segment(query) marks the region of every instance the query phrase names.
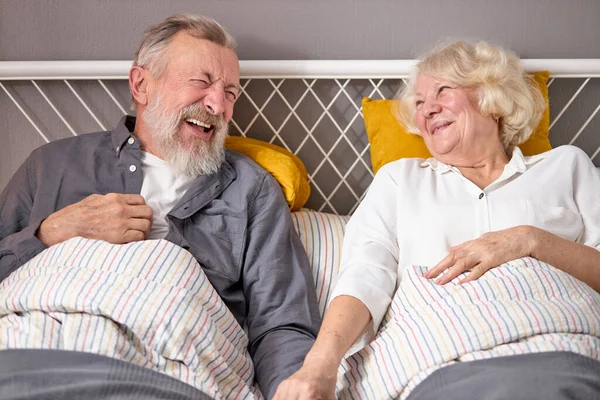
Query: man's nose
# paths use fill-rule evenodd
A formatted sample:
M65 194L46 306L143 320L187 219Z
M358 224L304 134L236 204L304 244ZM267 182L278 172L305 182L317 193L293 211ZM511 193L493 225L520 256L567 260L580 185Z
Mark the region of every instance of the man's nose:
M224 93L220 90L215 88L211 90L204 98L204 107L210 114L215 115L219 115L224 113L225 107L225 98Z

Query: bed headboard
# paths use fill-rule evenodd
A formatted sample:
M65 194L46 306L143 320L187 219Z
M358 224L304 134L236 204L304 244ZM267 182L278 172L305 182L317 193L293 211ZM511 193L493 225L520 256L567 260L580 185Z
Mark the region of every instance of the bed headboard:
M355 209L372 179L369 149L360 106L362 97L391 98L414 65L412 60L380 61L358 60L304 61L241 61L242 94L236 105L230 134L257 138L286 147L301 158L308 168L312 191L307 207L337 214L349 214ZM130 61L51 61L47 62L0 62L0 115L4 121L0 141L0 188L4 187L10 177L30 151L46 142L71 135L113 128L119 117L129 111L130 97L126 79ZM551 114L550 139L553 146L570 143L582 147L600 167L600 59L522 59L527 71L549 70L552 74L549 83Z

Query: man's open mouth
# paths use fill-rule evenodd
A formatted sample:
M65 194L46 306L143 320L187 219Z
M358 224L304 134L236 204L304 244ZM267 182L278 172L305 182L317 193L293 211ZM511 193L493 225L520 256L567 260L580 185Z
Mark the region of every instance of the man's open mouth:
M200 128L206 133L210 132L214 129L214 125L209 124L198 120L193 118L188 118L184 120L186 121L186 123L195 127L199 127Z

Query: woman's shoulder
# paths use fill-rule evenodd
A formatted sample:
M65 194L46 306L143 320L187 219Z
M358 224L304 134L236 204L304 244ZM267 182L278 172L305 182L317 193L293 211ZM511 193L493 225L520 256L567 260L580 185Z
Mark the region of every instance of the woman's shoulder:
M416 171L422 169L424 164L429 162L435 159L411 158L401 158L401 159L390 162L382 166L376 174L388 175L409 174Z
M536 155L528 157L529 159L538 158L560 159L565 158L590 160L588 154L580 148L576 146L570 145L561 145L550 150L546 152Z
M525 157L526 164L531 165L539 164L543 165L558 164L562 167L569 165L577 167L596 168L587 153L579 147L571 145L561 145L546 152L531 156Z

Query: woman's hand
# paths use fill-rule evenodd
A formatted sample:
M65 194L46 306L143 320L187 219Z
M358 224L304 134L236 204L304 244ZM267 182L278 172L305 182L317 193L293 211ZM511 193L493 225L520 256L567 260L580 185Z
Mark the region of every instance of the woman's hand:
M532 255L536 229L529 226L519 226L499 231L486 233L478 238L450 248L450 253L434 267L426 272L423 276L428 279L438 277L443 271L448 270L446 274L438 278L434 283L442 285L449 282L467 270L472 271L458 283L460 284L477 279L490 269L512 260Z
M273 400L335 400L335 391L338 368L344 355L365 329L371 320L371 315L369 310L362 301L354 297L346 295L340 295L332 300L326 313L320 330L314 345L308 353L301 368L278 386Z
M335 390L337 374L337 370L336 365L325 367L318 365L313 366L305 362L302 368L280 384L278 387L273 400L335 400Z

